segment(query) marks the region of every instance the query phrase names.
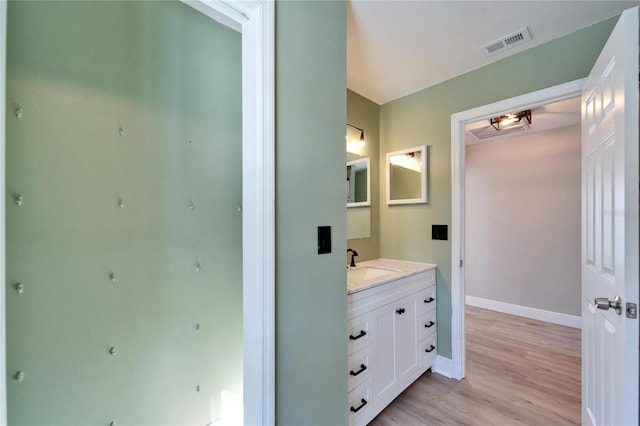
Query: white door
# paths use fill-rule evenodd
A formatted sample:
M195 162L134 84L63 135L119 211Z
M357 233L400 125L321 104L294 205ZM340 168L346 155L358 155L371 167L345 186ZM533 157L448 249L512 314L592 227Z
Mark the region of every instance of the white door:
M638 105L638 7L624 12L594 66L583 88L582 101L582 286L583 302L582 421L584 425L637 425L639 393L638 320L634 318L633 305L638 303L639 220L638 197L639 174ZM617 296L621 299L619 305L615 301Z

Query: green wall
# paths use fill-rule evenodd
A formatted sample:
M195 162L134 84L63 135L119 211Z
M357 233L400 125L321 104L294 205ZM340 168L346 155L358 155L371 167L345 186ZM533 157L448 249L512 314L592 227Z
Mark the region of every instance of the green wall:
M347 278L344 260L346 251L345 176L346 155L344 138L346 110L346 3L342 1L279 1L276 6L276 198L276 422L281 425L346 425L348 412L347 389L347 345L346 334L347 312ZM332 227L332 253L317 255L317 228L320 224Z
M276 5L276 207L277 211L276 234L276 418L279 425L346 425L348 411L347 388L346 291L345 253L346 249L345 179L346 55L346 3L341 1L279 1ZM317 255L317 228L320 224L332 227L332 254Z
M242 396L242 349L241 200L241 36L179 2L24 2L10 2L8 9L7 136L7 332L8 407L9 424L67 425L150 424L206 424L220 416L222 391ZM17 370L25 372L22 383L12 379ZM12 288L18 281L25 287L21 295ZM24 198L20 207L14 201L18 193Z
M366 202L368 193L367 188L367 176L369 172L368 170L364 170L360 171L356 171L354 179L355 179L354 192L354 202Z
M361 156L351 153L346 154L349 161L364 157L370 157L371 189L371 207L356 207L347 209L365 209L370 210L370 238L352 239L347 240L348 247L355 249L359 255L355 261L361 261L379 258L379 209L381 197L380 188L380 180L381 172L379 159L380 139L379 129L380 125L380 106L366 98L350 90L347 90L347 122L357 127L364 129L366 145L360 151Z
M580 78L586 76L615 24L615 19L609 19L561 38L512 56L445 82L383 105L380 112L381 142L380 168L384 163L384 153L423 144L429 145L429 203L420 205L394 206L380 205L380 257L438 263L438 353L445 357L451 357L451 241L431 241L431 224L451 224L451 114ZM380 176L380 187L384 189L385 177L383 172Z

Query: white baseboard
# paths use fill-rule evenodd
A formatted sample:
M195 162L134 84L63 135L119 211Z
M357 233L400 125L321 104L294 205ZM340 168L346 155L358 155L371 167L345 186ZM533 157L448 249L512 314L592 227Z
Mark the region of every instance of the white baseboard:
M582 319L580 316L576 316L544 310L517 305L470 296L465 296L465 303L467 305L509 314L523 317L552 323L575 328L581 329Z
M435 359L434 365L432 367L432 371L448 378L453 378L452 370L453 372L453 364L451 359L444 357L438 354Z

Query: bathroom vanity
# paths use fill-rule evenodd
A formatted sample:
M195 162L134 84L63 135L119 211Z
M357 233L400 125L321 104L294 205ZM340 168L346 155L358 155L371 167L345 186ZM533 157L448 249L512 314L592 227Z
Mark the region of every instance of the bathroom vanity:
M433 365L437 353L436 314L436 265L385 259L378 259L359 263L357 267L348 269L348 333L349 421L350 426L366 425L406 388Z

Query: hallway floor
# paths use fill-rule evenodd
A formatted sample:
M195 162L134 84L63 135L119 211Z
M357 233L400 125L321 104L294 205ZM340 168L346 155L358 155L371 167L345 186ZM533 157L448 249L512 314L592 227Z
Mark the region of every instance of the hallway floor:
M466 425L579 425L581 421L581 330L467 306L466 313L467 376L462 382L427 372L415 382L370 423L371 426Z

